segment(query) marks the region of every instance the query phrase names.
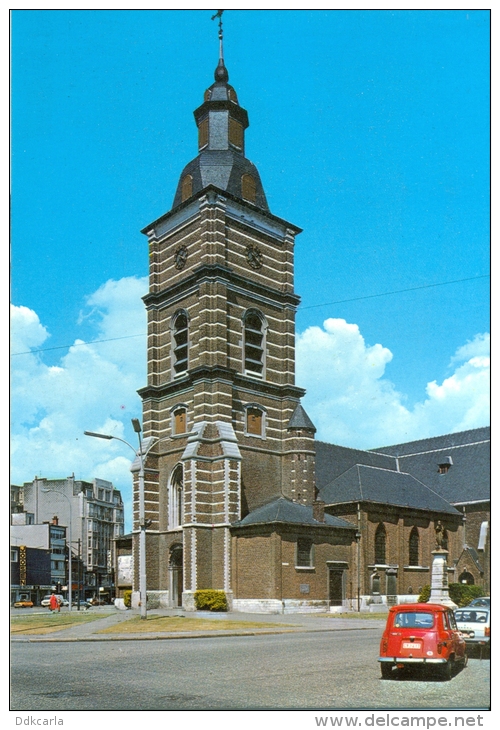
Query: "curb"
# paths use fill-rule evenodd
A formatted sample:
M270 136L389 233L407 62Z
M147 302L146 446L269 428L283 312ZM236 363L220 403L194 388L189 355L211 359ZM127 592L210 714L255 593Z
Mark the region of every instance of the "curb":
M216 631L201 633L151 634L119 634L115 636L102 636L92 635L84 637L33 638L15 637L11 638L11 643L65 643L86 642L131 641L171 640L234 637L272 635L306 633L326 633L365 630L379 630L378 627L345 627L343 628L327 628L309 629L305 628L289 629L266 629L258 630L217 632Z

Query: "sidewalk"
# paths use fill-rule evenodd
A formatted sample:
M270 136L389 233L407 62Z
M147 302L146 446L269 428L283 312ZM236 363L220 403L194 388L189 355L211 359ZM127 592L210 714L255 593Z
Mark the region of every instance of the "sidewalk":
M11 638L12 642L35 643L43 643L86 641L138 641L167 639L204 638L218 636L253 636L262 634L362 630L380 629L381 634L385 623L377 619L341 618L320 617L313 614L264 614L193 612L186 612L181 610L155 609L148 611L148 617L176 616L194 619L204 619L242 622L249 621L275 624L275 627L268 627L260 629L255 627L246 629L237 625L234 629L206 629L169 632L150 631L152 632L101 634L102 630L141 615L139 610L120 611L115 609L115 613L104 618L69 627L58 632L46 635L30 634Z

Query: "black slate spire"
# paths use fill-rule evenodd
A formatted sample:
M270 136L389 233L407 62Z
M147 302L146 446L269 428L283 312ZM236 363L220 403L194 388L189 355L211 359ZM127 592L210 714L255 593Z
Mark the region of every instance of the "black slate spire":
M173 203L174 208L198 193L208 186L212 185L268 212L269 209L257 167L245 157L245 131L249 125L247 111L240 106L235 89L228 83L229 75L223 56L221 10L213 18L219 17L219 60L214 74L215 82L205 91L203 104L193 112L198 130L198 156L187 165L182 172Z

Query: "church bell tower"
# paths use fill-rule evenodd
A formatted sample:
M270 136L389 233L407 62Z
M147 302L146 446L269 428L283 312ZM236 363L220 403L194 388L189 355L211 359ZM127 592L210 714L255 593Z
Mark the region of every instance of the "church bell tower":
M147 553L148 596L157 596L160 605L193 607L193 592L203 588L223 589L230 598L234 591L231 525L280 496L306 506L314 501L314 427L299 403L305 391L295 386L295 314L299 299L294 291L294 241L300 229L270 212L259 173L245 153L245 137L249 124L247 112L240 104L223 59L221 31L220 56L212 85L205 91L202 104L194 111L198 140L198 154L181 173L171 210L144 228L149 248L149 292L144 298L148 316L147 385L142 390L144 435L159 439L147 457L145 481L145 509L148 522ZM134 504L134 530L138 530L137 489Z

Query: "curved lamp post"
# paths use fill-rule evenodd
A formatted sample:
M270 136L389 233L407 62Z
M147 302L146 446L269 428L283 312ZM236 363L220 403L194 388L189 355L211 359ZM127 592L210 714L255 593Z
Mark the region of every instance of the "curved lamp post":
M69 580L68 581L68 598L69 610L71 613L72 607L72 507L70 498L64 493L54 489L42 488L41 491L45 493L51 492L58 494L63 497L68 501L69 509L69 540L68 563Z
M134 452L139 461L140 466L139 473L139 522L140 530L139 553L139 586L141 610L141 619L147 619L146 565L146 529L150 523L145 520L144 477L144 461L153 445L157 441L156 437L152 437L144 453L141 437L141 426L138 418L131 419L133 428L138 435L139 445L138 451L127 441L119 437L106 434L102 434L88 431L84 431L84 435L109 440L118 440L130 447Z

